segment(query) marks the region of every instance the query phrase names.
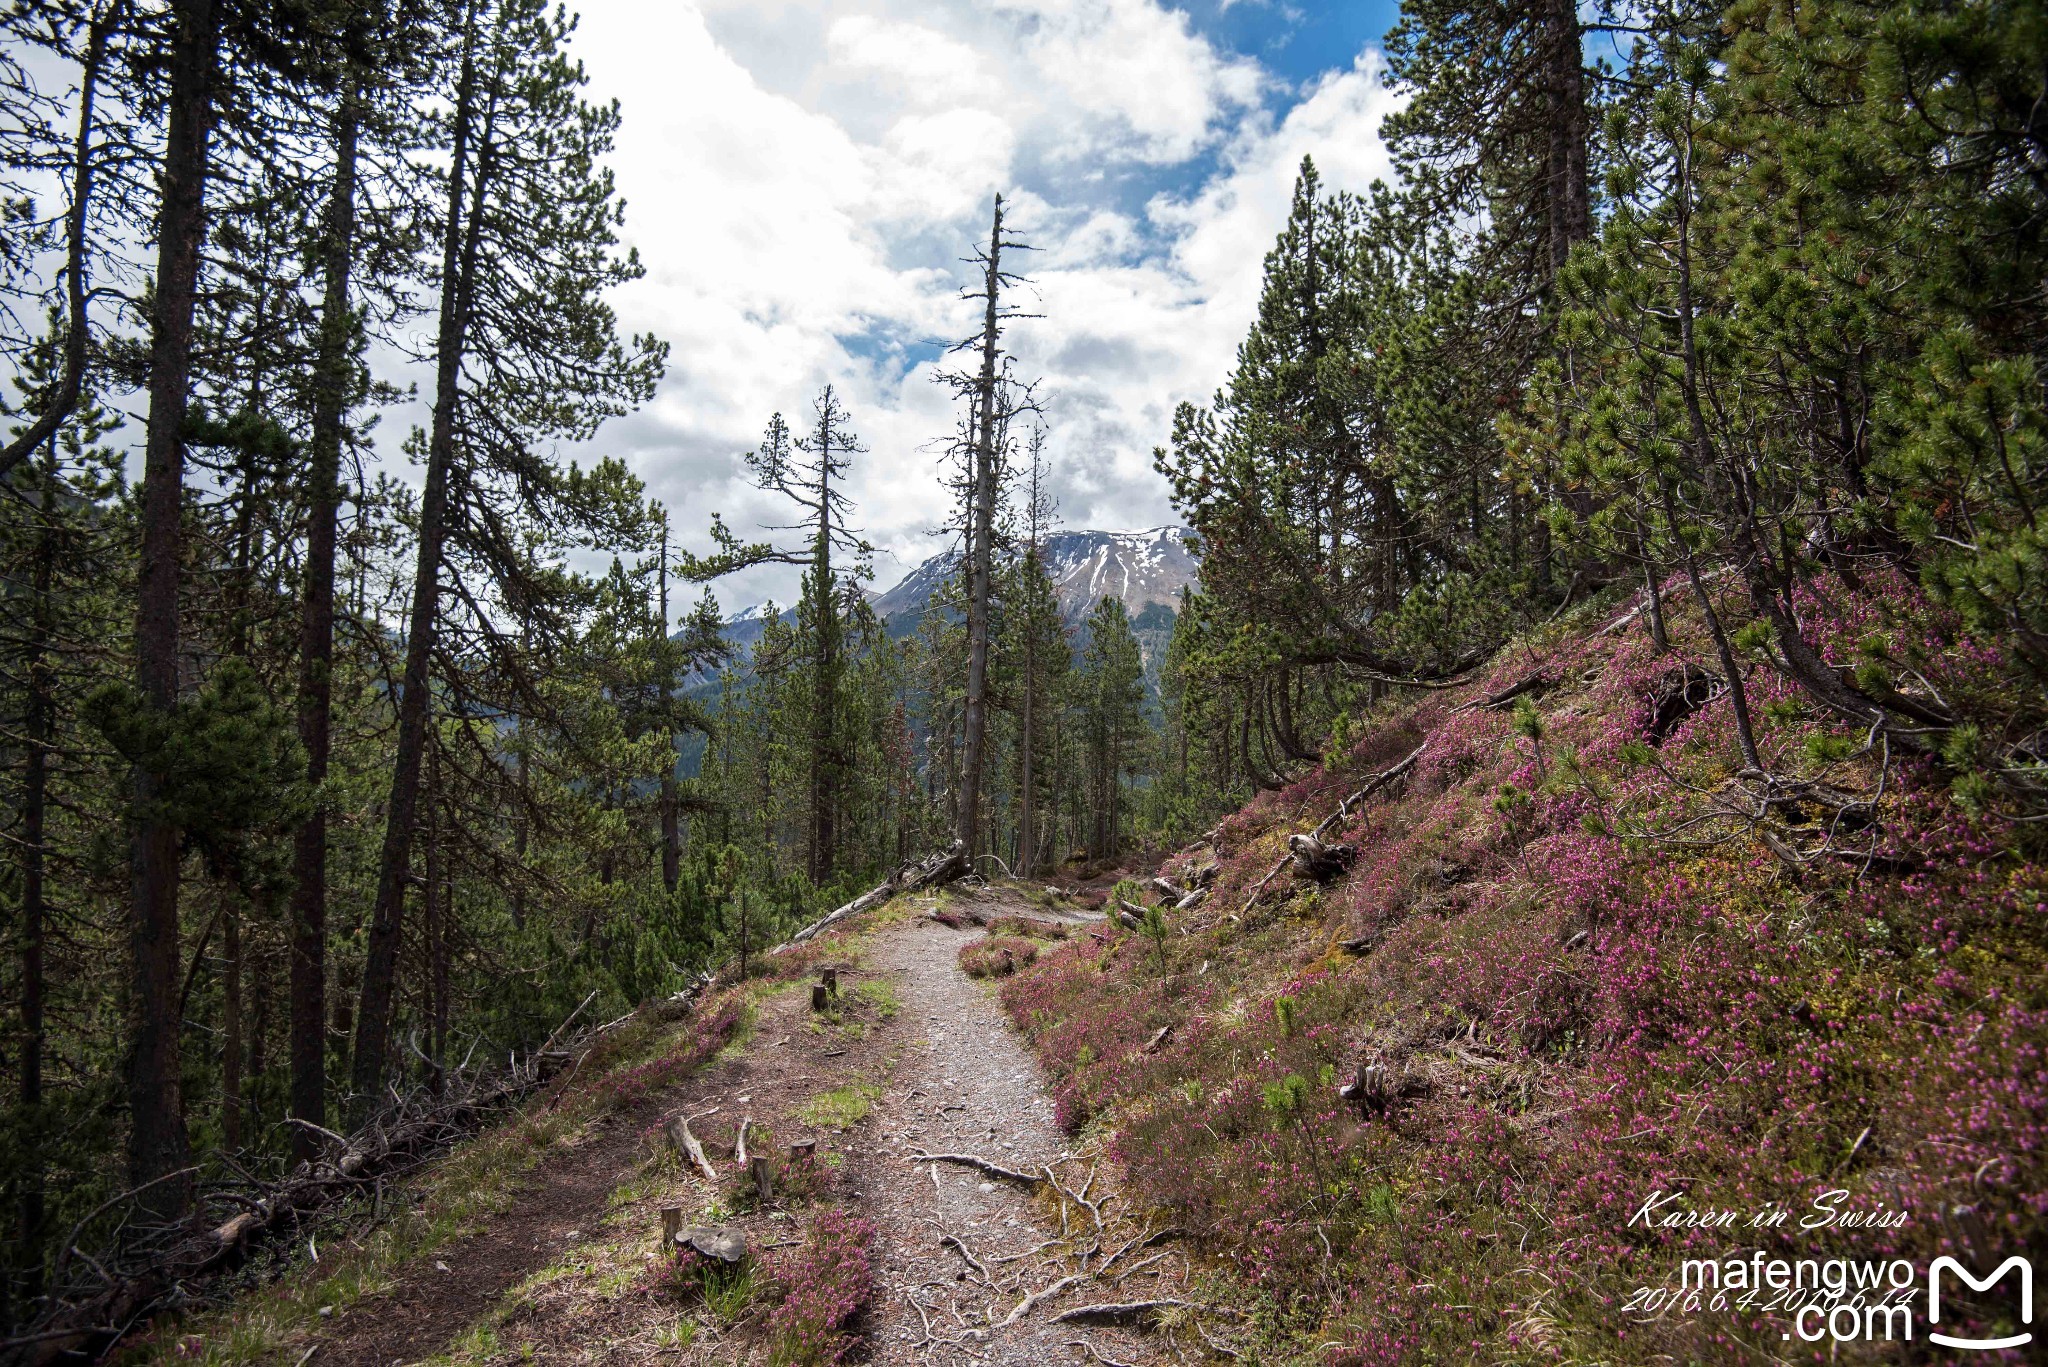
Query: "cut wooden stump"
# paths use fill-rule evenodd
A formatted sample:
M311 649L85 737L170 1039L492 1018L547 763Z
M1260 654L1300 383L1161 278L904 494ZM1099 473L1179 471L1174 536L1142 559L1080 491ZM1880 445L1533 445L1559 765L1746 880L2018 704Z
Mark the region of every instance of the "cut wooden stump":
M812 984L810 1003L811 1009L815 1012L824 1012L830 1007L830 993L823 983Z
M665 1247L670 1247L675 1244L682 1228L683 1207L678 1206L667 1206L660 1209L660 1216L662 1223L662 1241Z
M766 1155L756 1154L750 1160L748 1168L756 1189L761 1205L766 1206L772 1202L774 1178L770 1160Z
M679 1231L676 1241L680 1246L691 1248L704 1257L728 1264L742 1263L748 1255L748 1243L740 1231L719 1227L690 1226Z
M792 1164L809 1159L815 1156L817 1142L815 1138L792 1141L788 1147L788 1158Z
M836 997L839 991L838 972L837 967L828 967L821 970L820 983L831 995Z

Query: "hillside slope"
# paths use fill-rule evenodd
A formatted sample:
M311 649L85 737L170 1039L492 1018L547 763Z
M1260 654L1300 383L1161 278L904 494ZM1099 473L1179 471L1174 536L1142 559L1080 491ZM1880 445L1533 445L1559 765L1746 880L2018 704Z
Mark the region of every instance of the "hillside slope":
M1981 1274L2048 1235L2044 868L2009 852L2033 838L2023 829L1963 810L1936 771L1833 727L1761 664L1748 677L1772 784L1743 773L1698 626L1676 620L1670 655L1612 606L1515 644L1457 689L1407 694L1372 711L1321 767L1240 810L1162 871L1211 893L1192 910L1164 906L1155 930L1059 949L1005 986L1011 1016L1031 1035L1069 1126L1106 1137L1156 1220L1182 1228L1262 1297L1262 1324L1275 1358L1325 1362L1758 1362L1856 1356L1859 1345L1794 1339L1798 1304L1817 1293L1756 1286L1747 1258L1811 1259L1813 1277L1906 1260L1924 1346L1926 1268L1945 1253ZM2000 685L1976 645L1902 583L1806 604L1839 665L1860 649L1911 655L1932 690L1981 702ZM1961 1299L1950 1281L1939 1330L2020 1333L2011 1286ZM1349 870L1320 884L1289 867L1287 837L1317 828L1356 853ZM1682 1259L1745 1259L1703 1294L1677 1295Z

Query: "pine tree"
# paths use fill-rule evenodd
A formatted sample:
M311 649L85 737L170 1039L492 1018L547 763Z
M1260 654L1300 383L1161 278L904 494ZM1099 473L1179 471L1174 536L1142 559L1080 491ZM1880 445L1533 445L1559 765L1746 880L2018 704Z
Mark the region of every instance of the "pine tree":
M618 122L617 108L590 107L578 95L584 74L563 52L569 23L536 0L469 0L455 46L456 94L447 129L450 158L440 210L441 265L432 428L415 444L426 465L386 829L358 1010L352 1076L361 1105L375 1105L387 1066L399 947L433 695L432 662L441 630L443 589L452 589L490 648L508 653L477 593L483 583L541 638L560 634L552 577L507 532L521 522L550 538L604 542L645 537L645 508L618 468L562 471L534 449L541 441L589 436L602 420L648 398L664 363L664 347L647 337L621 344L603 291L640 273L637 257L615 251L619 212L612 176L600 166ZM503 676L516 687L522 670Z
M1104 596L1081 627L1087 638L1078 666L1076 682L1077 727L1085 764L1088 853L1099 860L1114 855L1122 842L1125 777L1137 766L1145 733L1142 657L1121 600Z

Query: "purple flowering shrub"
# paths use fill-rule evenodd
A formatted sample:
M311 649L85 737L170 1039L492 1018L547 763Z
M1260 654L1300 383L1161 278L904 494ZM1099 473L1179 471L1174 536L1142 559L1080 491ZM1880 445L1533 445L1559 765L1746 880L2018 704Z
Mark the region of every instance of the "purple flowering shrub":
M956 958L960 967L970 977L1003 977L1032 963L1037 957L1040 947L1031 940L1019 936L990 934L976 939L962 946Z
M601 1103L614 1110L631 1110L695 1072L730 1043L746 1019L748 1006L741 994L729 991L711 996L690 1016L672 1046L656 1058L632 1067L614 1070L599 1077L592 1085Z
M1832 1346L1782 1338L1790 1319L1756 1309L1643 1317L1621 1309L1636 1287L1673 1285L1681 1258L1904 1258L1921 1267L1945 1253L1981 1270L2048 1238L2048 875L2022 830L1957 800L1934 765L1872 750L1761 664L1747 675L1762 754L1771 769L1878 797L1875 816L1796 869L1711 804L1740 766L1723 694L1703 688L1673 707L1685 663L1714 664L1697 624L1673 610L1674 654L1659 654L1641 633L1564 635L1516 649L1470 685L1384 714L1335 761L1225 819L1213 899L1170 941L1165 974L1135 937L1076 938L1003 983L1002 999L1048 1069L1062 1126L1102 1120L1136 1197L1265 1294L1279 1325L1335 1363L1551 1359L1821 1360ZM1815 587L1801 619L1831 663L1988 708L2020 686L2004 662L1902 580ZM1353 871L1319 891L1278 878L1260 903L1237 914L1298 831L1427 737L1428 746L1404 785L1357 808L1340 836L1361 850ZM1739 1211L1740 1228L1678 1228L1630 1218L1659 1190L1694 1209ZM1908 1212L1895 1228L1798 1227L1834 1189L1842 1209ZM1508 711L1466 706L1535 672L1539 742ZM1944 1308L1943 1329L2000 1314L1990 1296ZM1789 1208L1784 1225L1750 1227L1752 1212Z
M768 1270L779 1300L766 1317L765 1330L770 1342L770 1361L777 1364L833 1364L843 1361L859 1344L850 1326L870 1302L874 1293L871 1249L875 1232L871 1223L842 1211L828 1210L815 1218L801 1247L772 1257Z

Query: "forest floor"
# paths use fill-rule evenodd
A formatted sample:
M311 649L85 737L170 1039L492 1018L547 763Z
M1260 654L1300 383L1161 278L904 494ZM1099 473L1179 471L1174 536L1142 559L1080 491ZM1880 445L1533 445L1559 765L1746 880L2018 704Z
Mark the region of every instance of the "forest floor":
M576 1136L529 1172L506 1209L472 1235L398 1271L382 1290L336 1309L286 1359L298 1367L388 1367L396 1363L736 1363L792 1357L770 1321L781 1258L798 1256L819 1214L839 1210L871 1225L872 1296L838 1344L851 1360L878 1363L1153 1363L1200 1331L1177 1305L1127 1313L1121 1326L1062 1322L1056 1316L1093 1305L1188 1301L1189 1261L1168 1237L1121 1208L1113 1163L1060 1132L1041 1074L986 984L962 972L958 951L982 932L933 921L934 898L906 899L840 938L818 964L840 968L841 992L827 1011L813 1011L809 977L754 988L752 1031L700 1073ZM748 1276L680 1295L661 1270L661 1210L682 1206L684 1223L740 1231L754 1252ZM993 888L936 899L969 919L1025 916L1054 934L1089 934L1090 917L1033 905L1015 891ZM793 1141L816 1140L816 1165L762 1205L734 1158L742 1119L750 1149L782 1159ZM662 1125L685 1114L719 1174L712 1182L675 1154ZM976 1156L1034 1181L1009 1180L964 1163L918 1159L924 1153Z

